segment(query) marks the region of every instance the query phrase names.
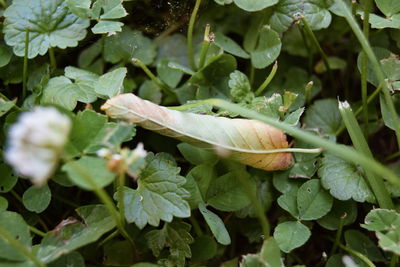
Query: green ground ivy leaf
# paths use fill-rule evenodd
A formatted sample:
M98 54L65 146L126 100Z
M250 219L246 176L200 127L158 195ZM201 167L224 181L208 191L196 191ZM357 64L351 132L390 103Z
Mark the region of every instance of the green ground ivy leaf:
M332 209L333 199L329 193L323 189L320 183L319 179L313 179L304 183L299 189L297 193L297 205L300 219L305 220L314 220L320 218L325 215Z
M304 123L307 128L312 129L310 128L319 129L323 133L331 135L336 135L336 131L338 130L342 123L341 115L338 109L338 104L336 99L322 99L314 102L312 106L306 110L304 119Z
M318 171L318 174L321 180L323 187L330 191L332 196L340 200L347 200L352 199L358 202L374 202L375 199L373 194L365 181L364 175L362 171L352 164L345 161L331 154L324 154L322 161L322 165Z
M276 60L280 53L282 44L278 33L272 29L268 26L264 26L259 33L259 38L258 43L253 51L251 51L251 60L252 64L255 68L262 69L270 65Z
M245 58L250 58L250 56L247 52L243 50L244 49L233 40L227 36L219 32L218 32L216 33L215 34L215 39L214 41L215 45L221 48L225 51L238 57Z
M330 25L332 17L328 9L330 5L328 0L282 0L275 6L275 11L271 18L270 17L269 23L273 29L279 33L286 31L295 20L296 15L302 15L309 24L313 30L317 30L321 29L326 28Z
M64 0L14 0L4 13L5 19L3 32L5 40L8 45L13 46L14 53L18 56L24 56L26 33L26 28L29 28L29 45L28 58L35 58L38 54L43 55L52 47L58 47L64 49L67 47L73 47L77 46L78 42L86 36L86 29L89 25L89 20L80 18L73 14L68 8Z
M275 228L273 236L277 243L280 249L284 252L288 253L292 250L303 245L309 238L311 234L310 230L302 223L298 221L290 221L281 223Z
M250 12L259 11L265 8L273 5L279 2L277 1L279 0L233 0L236 5L242 9L243 9Z
M185 178L179 175L180 168L176 167L171 161L162 154L150 155L146 158L147 166L141 173L138 180L138 186L136 190L124 187L125 195L124 199L125 211L125 216L128 222L133 222L141 229L148 224L158 226L161 220L171 222L174 216L176 217L185 218L190 216L190 207L185 198L189 197L189 193L182 187L186 182Z
M200 203L198 206L200 212L203 216L209 227L210 227L211 231L218 242L219 243L223 245L228 245L231 243L231 239L227 230L222 220L214 213L207 209L203 203Z
M0 224L2 229L6 230L9 234L15 238L24 246L28 249L31 249L32 243L30 234L28 226L20 214L14 212L8 211L0 211ZM0 237L0 257L4 259L11 260L19 261L26 260L25 256L19 253L17 249L10 245L5 240Z
M91 205L87 206L83 206L76 209L76 211L83 220L82 222L74 218L68 218L60 223L53 231L48 232L42 240L40 247L37 253L37 257L44 263L48 263L55 260L61 256L93 242L99 239L102 235L111 230L115 227L115 221L103 205Z
M111 98L112 97L119 94L123 92L123 82L125 77L127 73L127 69L125 67L121 67L114 70L103 75L99 77L98 82L97 81L95 92L101 95L103 95Z
M141 32L136 30L132 30L125 26L121 32L106 38L104 46L104 56L105 60L114 64L122 61L126 63L132 63L131 58L136 58L140 60L145 64L148 65L152 63L157 53L157 47L155 42L144 36Z
M174 221L171 223L166 223L161 230L153 230L146 233L145 238L148 245L152 251L155 256L158 257L164 247L170 248L169 249L170 254L169 259L175 262L176 266L185 266L185 258L191 258L192 254L189 246L194 240L190 233L191 225L181 221Z
M16 103L17 99L11 100L12 101L7 101L1 98L0 99L0 117L4 115L14 107Z
M44 211L48 206L50 204L51 198L51 192L47 184L44 185L40 187L34 186L29 187L24 193L23 196L23 203L26 209L33 212L40 213Z
M381 209L374 209L368 213L365 219L365 224L361 225L362 227L371 231L375 231L375 233L379 241L379 245L382 249L390 251L400 256L400 214L393 210Z
M106 165L108 160L101 158L85 156L77 160L70 161L62 166L62 170L66 172L71 181L76 185L84 189L89 190L93 190L97 188L101 188L111 183L115 179L116 174L110 171ZM89 179L92 181L90 183Z

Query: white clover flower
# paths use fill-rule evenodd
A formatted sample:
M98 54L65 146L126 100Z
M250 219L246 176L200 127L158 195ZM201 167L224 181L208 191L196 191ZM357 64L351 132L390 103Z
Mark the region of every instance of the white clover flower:
M133 151L133 154L137 157L141 158L145 158L147 154L147 152L148 151L144 150L144 146L143 143L138 143L136 147Z
M18 121L9 128L7 148L5 152L5 159L14 169L17 174L23 177L30 178L32 182L37 185L44 184L53 173L57 165L61 151L68 139L68 136L71 129L71 121L67 116L62 114L56 109L52 107L35 107L32 111L24 113L19 117Z

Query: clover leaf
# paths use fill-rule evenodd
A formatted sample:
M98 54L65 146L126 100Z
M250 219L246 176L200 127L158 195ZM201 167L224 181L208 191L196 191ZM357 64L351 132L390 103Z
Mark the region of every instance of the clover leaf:
M28 54L28 58L35 58L38 54L43 55L47 52L49 48L56 47L64 49L67 47L73 47L77 46L78 42L86 36L86 29L89 25L89 20L80 18L72 13L68 8L64 0L15 0L4 12L5 19L3 32L5 40L8 45L13 46L14 53L18 56L24 56L25 50L26 32L29 31Z

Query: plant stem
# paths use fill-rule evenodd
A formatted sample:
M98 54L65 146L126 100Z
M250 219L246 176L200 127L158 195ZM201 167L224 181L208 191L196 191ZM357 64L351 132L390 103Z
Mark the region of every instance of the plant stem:
M310 83L309 81L305 87L305 96L307 106L309 103L310 105L311 99L311 90L314 84L313 80L312 82L311 80Z
M138 65L146 74L155 84L167 94L170 95L175 96L175 92L166 84L154 75L148 67L140 60L136 58L132 58L132 62Z
M49 48L50 66L53 68L51 69L56 69L57 67L56 57L55 56L54 50L51 46L51 48Z
M195 5L190 18L189 23L188 31L187 36L188 51L188 55L190 66L192 70L196 70L193 47L193 31L196 18L201 2L201 0L196 0Z
M105 190L98 186L91 176L87 173L85 169L84 169L74 162L71 161L70 163L73 168L78 172L85 181L87 183L90 185L94 192L103 203L106 207L110 213L110 214L114 219L117 228L121 234L125 239L129 241L132 246L133 250L135 247L135 245L133 240L132 239L125 230L122 221L122 219L115 206L112 200L107 194Z
M270 73L269 74L266 79L255 92L255 96L260 96L264 91L270 83L274 77L276 73L278 66L278 64L276 60L272 68Z
M335 240L332 248L330 254L330 256L334 255L340 243L340 241L342 234L344 222L344 218L345 219L347 215L345 212L339 219L339 225L336 234Z
M28 61L29 43L29 34L30 28L26 26L25 43L24 59L23 64L23 85L22 96L22 100L24 100L26 96L27 92L27 84L28 66Z
M372 159L373 155L369 147L361 129L351 109L349 104L346 102L339 102L339 110L345 125L346 125L348 132L355 147L357 151L361 152L366 156ZM380 207L388 209L395 209L389 193L386 188L384 183L380 175L376 175L370 172L366 172L365 174L369 184L375 196Z
M398 261L398 255L394 254L393 254L391 258L390 264L389 267L395 267L397 265Z
M363 112L364 122L366 126L365 129L365 136L368 136L369 128L369 121L367 95L367 78L368 64L368 60L367 56L365 52L362 52L362 56L361 77L361 90L362 100ZM367 40L369 39L369 15L371 8L372 4L372 0L367 0L364 4L364 12L363 31L364 35Z
M108 241L112 239L120 234L119 230L116 230L114 231L103 240L99 243L97 247L101 247Z
M400 156L400 151L398 151L388 156L384 159L384 161L388 161Z
M202 236L203 234L203 233L199 224L193 214L189 217L189 219L190 221L196 234L198 235L196 236Z
M360 43L364 51L367 55L376 76L379 82L379 86L383 86L383 92L385 101L388 108L393 121L398 145L400 149L400 121L396 111L394 105L393 101L390 95L390 89L385 79L385 75L368 41L359 27L356 21L351 12L343 1L344 0L335 0L337 4L341 7L342 11L344 11L344 15L346 19Z
M41 267L45 267L46 265L40 262L40 260L24 245L15 238L9 233L0 225L0 235L7 243L13 247L21 254L32 261L36 266Z
M210 24L207 24L205 30L203 43L202 48L200 54L200 58L198 68L199 69L203 68L204 66L208 50L211 43L212 42L214 41L214 37L215 38L213 33L210 33Z
M43 232L36 228L32 226L29 226L29 230L34 233L42 237L46 236L46 233Z
M329 77L331 81L332 87L335 83L334 82L333 74L330 67L328 60L328 58L323 50L320 45L315 35L310 26L304 17L300 19L303 23L306 31L311 38L311 39L321 56L325 66L328 72Z
M383 177L391 183L400 186L400 178L391 170L375 160L364 155L347 146L334 143L323 138L319 137L300 129L293 127L286 123L278 121L252 110L240 106L236 104L230 103L221 99L208 99L195 103L198 105L207 104L233 112L238 113L244 117L261 121L279 129L296 138L297 138L317 147L321 147L326 151L336 155L345 160L352 163L361 165L366 171L370 171Z
M364 262L367 266L372 267L376 267L374 263L367 258L366 256L359 252L341 244L339 244L339 247L345 251L357 257Z
M118 198L119 206L118 204L120 216L122 225L126 224L125 223L125 217L124 198L124 194L125 176L125 172L123 171L119 171L118 180Z

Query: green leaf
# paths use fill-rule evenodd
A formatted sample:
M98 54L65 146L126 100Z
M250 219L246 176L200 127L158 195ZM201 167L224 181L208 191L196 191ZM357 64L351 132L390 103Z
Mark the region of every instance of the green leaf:
M94 26L91 29L94 34L101 34L110 33L121 32L124 25L122 22L105 20L101 20Z
M127 13L122 4L123 0L98 0L93 4L92 11L92 16L96 19L116 19L124 17L128 14ZM101 10L103 10L103 12L101 15Z
M325 267L350 267L345 265L344 264L342 260L344 255L340 254L336 254L329 257L329 258L326 263Z
M181 71L174 69L169 66L170 61L166 58L165 58L158 61L157 66L157 73L160 79L166 83L166 84L172 88L174 88L178 85L182 78L183 74Z
M317 221L320 225L329 230L337 230L339 226L342 216L343 218L343 225L348 225L353 224L357 217L357 207L356 202L351 200L345 201L334 200L333 206L330 212L321 218Z
M127 73L127 69L125 67L121 67L114 70L103 75L99 77L96 87L95 92L101 95L107 96L110 97L110 98L123 92L123 82L125 77Z
M73 122L73 126L72 131L70 136L70 140L74 147L79 151L83 151L90 146L92 142L94 142L96 137L105 125L107 118L103 115L91 110L85 110L78 113Z
M14 107L16 103L17 99L11 100L12 101L7 101L1 98L0 99L0 117L4 115Z
M332 196L340 200L347 200L352 199L358 202L374 202L375 200L374 196L366 182L362 171L352 164L337 157L330 154L324 154L322 161L322 165L318 171L318 174L321 179L321 183L325 189L329 190Z
M98 75L88 71L83 70L70 66L65 68L65 76L70 79L74 80L74 84L78 87L75 90L79 91L79 95L82 96L77 100L84 103L90 103L94 102L97 98L95 91L97 81L99 77Z
M1 196L0 197L0 212L7 210L8 206L8 204L9 204L7 199Z
M190 193L190 197L187 199L192 209L197 208L199 204L205 202L207 192L211 182L216 178L216 173L215 169L212 165L206 164L202 164L197 166L190 170L186 177L186 183L183 187Z
M51 192L47 184L44 185L40 187L34 186L32 186L25 191L23 195L23 203L26 209L33 212L40 213L44 211L48 206L50 204L51 198Z
M14 53L18 56L24 56L26 33L26 29L29 28L29 45L28 58L35 58L38 54L43 55L47 52L49 48L56 47L64 49L67 47L73 47L77 46L78 42L86 36L86 29L89 25L89 20L80 18L73 14L68 8L65 0L14 0L4 13L5 18L4 37L6 42L9 46L13 46Z
M176 32L175 34L170 35L160 39L155 39L158 45L158 49L156 63L157 63L162 59L168 59L171 63L173 62L179 65L184 66L189 66L188 60L187 45L187 41L185 36Z
M290 213L294 218L299 219L299 213L297 201L297 195L298 189L293 189L289 191L280 196L277 200L278 205L283 209Z
M198 206L200 212L203 216L211 230L211 231L218 242L219 243L223 245L228 245L232 242L231 241L229 234L222 220L215 214L206 208L204 204L200 203Z
M240 179L237 175L242 175L234 172L230 172L212 181L208 190L206 198L206 203L216 209L223 211L236 211L241 209L245 207L250 204L250 200L246 192L241 184ZM255 182L251 179L249 179L250 186L255 189Z
M275 239L271 237L264 241L260 254L260 258L264 260L268 265L266 266L275 267L283 267L283 264L281 258L281 253L277 243Z
M190 248L192 253L191 262L192 263L198 263L205 262L208 260L213 258L217 253L217 244L213 238L209 236L205 235L202 235L197 237L191 245Z
M325 215L332 209L333 199L329 193L322 188L318 179L312 179L303 184L299 189L297 195L297 204L299 212L300 219L305 220L314 220L320 218Z
M131 58L136 58L140 60L145 64L148 65L152 63L156 55L156 44L146 37L139 31L124 27L121 33L106 38L104 46L104 56L105 60L114 64L122 61L126 63L131 63Z
M8 192L14 187L17 182L18 178L14 175L10 167L7 165L3 163L1 163L0 166L0 172L1 176L0 183L0 193L4 193Z
M5 66L10 62L12 55L12 54L11 50L7 46L2 43L0 45L0 67L4 67Z
M377 6L382 12L384 14L388 17L390 17L395 14L398 13L400 13L400 2L396 0L375 0L375 2Z
M185 218L190 216L190 207L188 203L185 199L189 196L187 191L183 187L186 181L185 178L179 175L180 168L176 167L171 161L162 154L150 155L146 158L148 164L144 170L140 174L138 182L138 186L136 190L125 187L124 192L125 217L129 223L134 222L138 228L142 229L147 224L154 226L158 226L161 220L171 222L174 216L176 217Z
M190 258L192 255L189 244L193 243L194 239L189 232L191 227L189 224L179 221L175 221L171 223L166 223L161 230L153 230L146 233L145 238L148 245L156 257L160 256L161 251L164 247L168 247L170 252L169 259L175 261L176 266L185 266L185 258Z
M237 71L232 72L229 77L230 77L228 84L229 84L230 92L231 95L233 100L237 102L247 102L251 101L254 96L251 91L251 86L249 81L246 75L240 71L236 70Z
M303 245L309 238L311 234L309 229L301 223L297 221L290 221L281 223L275 228L273 236L277 243L280 249L284 252L288 253L292 250Z
M65 108L69 110L73 110L76 106L79 99L83 99L86 97L86 93L81 92L75 84L73 84L71 80L63 76L51 78L46 86L43 91L43 94L41 100L41 104L55 104Z
M185 159L192 164L197 165L203 164L204 163L214 165L218 162L218 157L214 154L204 149L202 149L186 143L181 143L176 146Z
M318 30L326 28L330 25L332 17L330 13L327 8L329 8L329 0L317 0L319 1L311 0L281 0L276 6L275 11L271 18L270 17L269 23L273 29L279 33L286 31L293 23L296 19L296 14L301 14L313 30Z
M154 83L154 82L150 80L145 80L141 85L139 89L138 94L141 98L145 99L157 104L160 104L162 100L162 92L159 86Z
M247 52L243 50L244 49L233 40L225 35L219 32L218 32L216 33L215 34L215 39L214 41L215 45L227 52L238 57L245 58L245 59L250 58L250 56Z
M30 234L28 226L20 214L14 212L8 211L0 211L0 223L1 227L5 230L12 236L16 239L24 246L28 249L31 249L32 243ZM25 256L21 255L17 249L10 245L0 237L0 244L1 258L9 260L13 260L18 261L26 260Z
M394 129L394 121L388 106L383 96L380 96L380 104L382 116L383 122L384 120L385 125L391 129ZM399 108L400 99L397 95L393 95L392 98L395 105L395 106L397 113Z
M83 206L76 209L76 213L83 219L83 223L74 218L69 218L61 222L55 230L51 231L43 238L36 256L43 262L48 263L53 261L61 256L93 242L99 239L102 235L111 230L115 227L115 221L103 205L90 205L88 206Z
M251 60L252 64L255 68L262 69L270 65L276 60L280 53L282 44L278 33L272 29L268 26L264 26L259 33L259 38L258 43L254 50L250 52L251 56Z
M69 253L62 256L56 260L52 262L47 266L51 267L85 267L85 261L83 257L80 253L76 251L73 251Z
M366 256L371 260L375 262L384 262L385 259L382 253L372 240L367 236L361 232L356 230L348 230L344 233L344 237L348 247L356 251L357 251ZM362 266L363 262L358 258L354 257L355 262Z
M78 160L74 160L67 163L62 166L62 170L67 173L71 181L78 186L84 189L89 190L93 190L97 188L101 188L106 186L112 182L115 178L116 174L112 172L106 167L107 161L106 159L86 156L84 156Z
M131 266L134 262L134 257L130 249L126 249L132 246L131 245L127 240L120 241L116 241L112 240L112 241L105 243L104 248L103 246L104 254L104 259L103 264L109 266Z
M90 12L91 0L65 0L66 4L72 13L79 17L84 18L88 18L90 14Z
M368 213L365 219L365 223L360 226L371 231L375 231L375 233L379 241L379 245L382 249L390 251L400 256L400 214L393 210L379 209L374 209Z
M278 0L233 0L236 5L242 9L243 9L250 12L259 11L265 8L276 4L277 2L278 4Z
M307 128L312 129L312 128L321 130L323 134L336 135L336 131L341 127L342 121L340 113L338 109L338 103L336 99L323 99L315 101L313 105L307 109L305 115L304 119L304 123Z

